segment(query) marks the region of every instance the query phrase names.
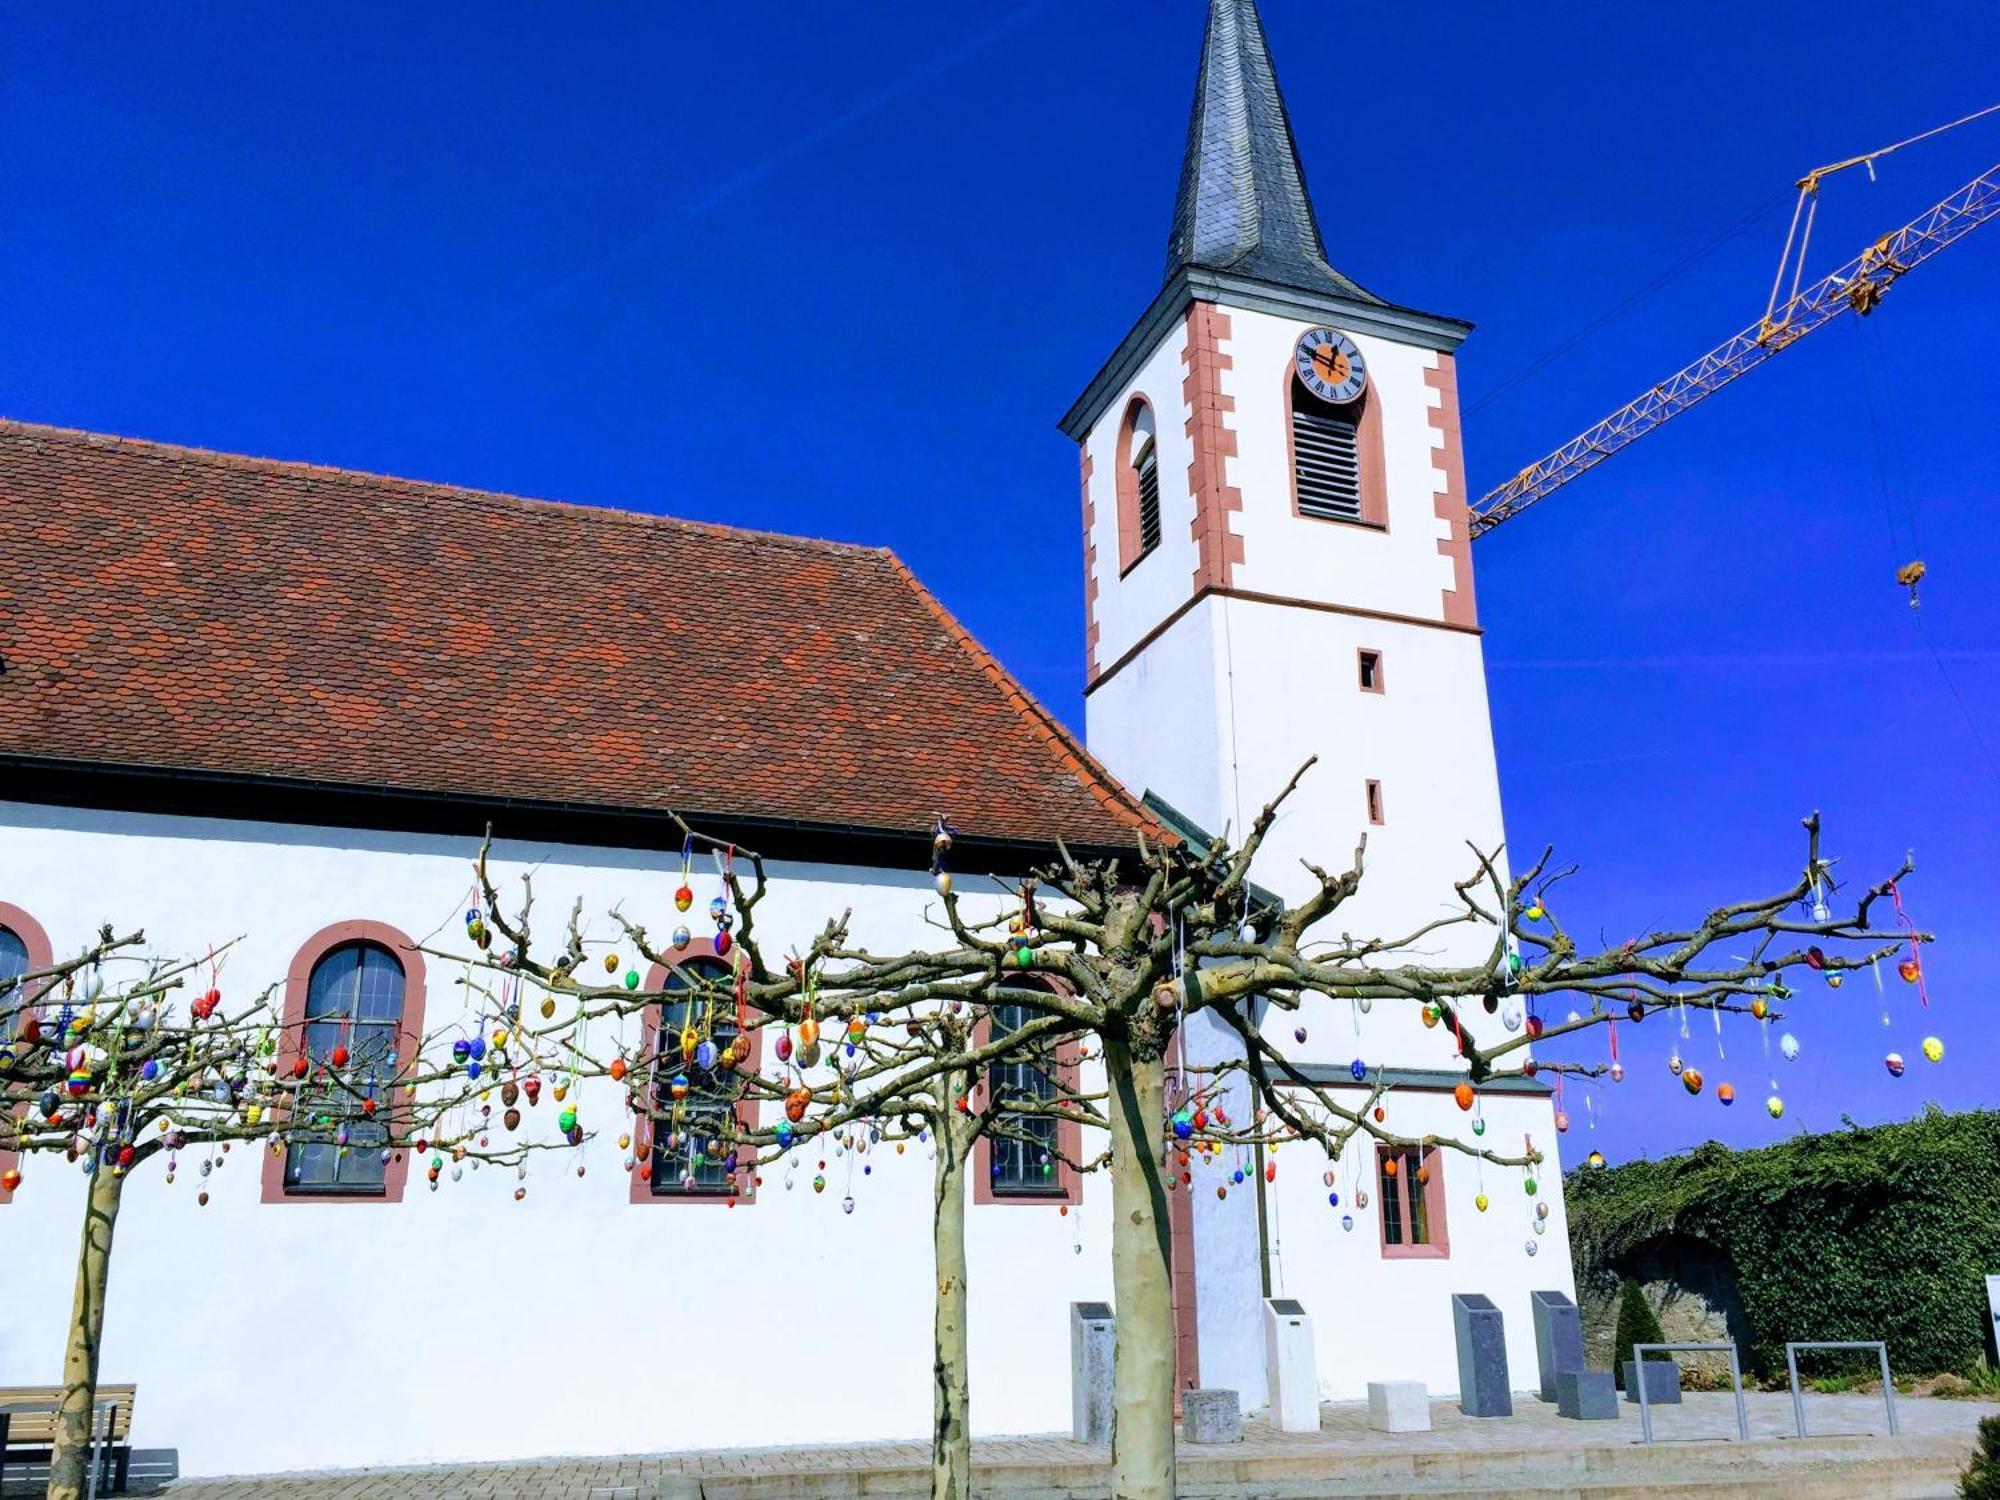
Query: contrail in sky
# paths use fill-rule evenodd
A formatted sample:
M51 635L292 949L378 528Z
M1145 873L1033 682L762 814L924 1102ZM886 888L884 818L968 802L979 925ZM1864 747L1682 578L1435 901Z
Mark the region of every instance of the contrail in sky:
M505 327L648 253L681 229L788 164L928 82L963 64L1052 5L1055 0L1029 0L945 53L924 62L871 95L740 170L709 191L658 220L621 245L492 319L476 332L485 333Z

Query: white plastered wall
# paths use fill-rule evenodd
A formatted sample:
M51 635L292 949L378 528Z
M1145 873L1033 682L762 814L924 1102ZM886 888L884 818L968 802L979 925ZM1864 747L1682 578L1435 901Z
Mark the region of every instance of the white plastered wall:
M418 1166L401 1204L260 1203L261 1159L238 1149L207 1182L213 1201L198 1209L196 1162L186 1154L171 1188L156 1161L131 1178L117 1234L101 1363L105 1380L138 1383L134 1443L177 1448L190 1475L358 1464L918 1437L930 1428L932 1373L931 1167L920 1146L827 1160L825 1194L810 1190L818 1154L802 1159L793 1190L769 1167L756 1204L632 1204L615 1137L624 1127L618 1087L602 1080L580 1090L582 1120L600 1133L581 1155L549 1152L531 1168L526 1201L514 1202L512 1172L487 1168L431 1193ZM458 948L470 882L471 840L0 805L0 896L32 912L61 953L80 950L101 922L145 930L150 951L181 955L242 933L221 981L236 996L282 979L299 945L332 922L365 917ZM973 1419L980 1433L1066 1430L1070 1417L1068 1303L1110 1297L1107 1180L1087 1177L1081 1210L1011 1204L969 1207ZM60 1157L32 1157L0 1223L0 1385L59 1381L85 1178ZM926 874L780 863L757 920L764 941L780 952L850 906L854 939L881 952L935 943L921 915L933 898ZM607 849L500 845L496 870L506 891L531 863L541 924L558 924L581 895L590 938L610 941L615 901L638 920L670 921L676 861ZM427 1030L458 1014L450 962L429 960ZM711 869L696 881L700 912L716 883ZM851 1160L856 1210L843 1215Z

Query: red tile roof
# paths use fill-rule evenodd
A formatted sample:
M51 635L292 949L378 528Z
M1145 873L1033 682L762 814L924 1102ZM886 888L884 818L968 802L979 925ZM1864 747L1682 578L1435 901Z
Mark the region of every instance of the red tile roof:
M969 836L1124 847L1150 818L887 551L0 421L0 754L455 794L917 832L941 809Z

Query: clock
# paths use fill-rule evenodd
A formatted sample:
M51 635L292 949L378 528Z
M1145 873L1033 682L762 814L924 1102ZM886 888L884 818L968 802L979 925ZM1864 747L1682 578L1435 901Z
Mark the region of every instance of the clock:
M1299 380L1312 394L1329 403L1348 404L1359 398L1366 385L1365 362L1360 351L1351 339L1335 330L1321 327L1309 330L1299 339L1295 352L1295 367Z

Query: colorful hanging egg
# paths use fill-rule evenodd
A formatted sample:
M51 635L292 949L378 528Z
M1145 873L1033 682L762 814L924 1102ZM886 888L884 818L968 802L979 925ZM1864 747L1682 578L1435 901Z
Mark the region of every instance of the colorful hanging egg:
M1767 1112L1773 1120L1782 1118L1785 1108L1783 1100L1775 1094L1768 1097L1765 1105Z
M1941 1062L1944 1055L1944 1045L1939 1037L1931 1036L1924 1039L1922 1043L1922 1050L1926 1059L1933 1064Z
M793 1054L793 1045L789 1035L781 1033L776 1040L774 1049L779 1063L789 1062Z
M1693 1096L1699 1094L1703 1085L1703 1078L1699 1069L1690 1066L1683 1069L1681 1080L1688 1093Z
M1469 1112L1473 1107L1475 1100L1475 1091L1469 1082L1462 1081L1455 1085L1453 1093L1454 1100L1462 1111Z
M1780 1040L1780 1052L1786 1061L1795 1061L1799 1055L1801 1049L1798 1039L1790 1033L1785 1033Z
M1354 1218L1350 1215L1343 1215L1341 1222L1343 1231L1350 1232L1354 1229Z
M1475 1198L1475 1209L1482 1213L1486 1212L1491 1204L1487 1195L1482 1190Z
M1905 1071L1905 1062L1901 1055L1895 1052L1889 1052L1884 1059L1885 1068L1892 1077L1902 1077Z
M1723 1082L1717 1086L1716 1095L1718 1102L1725 1106L1731 1106L1735 1102L1736 1092L1732 1084L1727 1082Z
M1308 1038L1308 1033L1307 1028L1300 1026L1294 1031L1295 1042L1301 1045L1305 1044Z
M1363 1060L1357 1057L1350 1063L1350 1074L1355 1082L1364 1082L1367 1074L1367 1066Z
M561 1111L558 1117L558 1126L563 1133L568 1134L576 1128L577 1120L577 1111L572 1105Z
M1913 956L1901 960L1898 965L1898 974L1907 983L1915 984L1921 978L1921 968L1918 960Z
M1768 1003L1762 995L1753 998L1750 1003L1750 1011L1754 1018L1761 1020L1768 1015Z
M673 899L676 909L682 912L688 911L692 906L694 894L691 888L685 883L676 888Z
M1567 1113L1563 1111L1557 1111L1554 1118L1555 1129L1560 1133L1565 1133L1570 1129L1571 1121Z

